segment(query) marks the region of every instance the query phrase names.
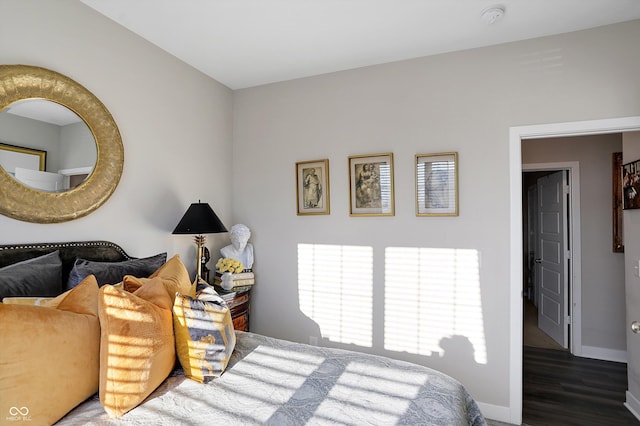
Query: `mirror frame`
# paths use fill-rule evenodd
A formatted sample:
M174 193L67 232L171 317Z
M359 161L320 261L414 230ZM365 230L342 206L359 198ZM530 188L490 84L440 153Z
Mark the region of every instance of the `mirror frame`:
M120 133L112 116L98 98L80 84L61 74L41 67L22 65L0 65L0 112L16 101L36 98L48 100L63 105L77 114L88 126L94 137L97 149L96 164L91 174L78 187L62 192L46 192L37 190L20 183L0 167L0 214L19 220L36 223L58 223L76 219L87 215L102 205L113 193L121 177L124 163L124 151Z

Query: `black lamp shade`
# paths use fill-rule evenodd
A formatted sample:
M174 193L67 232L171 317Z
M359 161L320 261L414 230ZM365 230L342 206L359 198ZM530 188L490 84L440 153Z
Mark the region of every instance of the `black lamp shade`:
M227 230L208 203L199 203L192 203L172 233L173 234L202 234L228 232Z

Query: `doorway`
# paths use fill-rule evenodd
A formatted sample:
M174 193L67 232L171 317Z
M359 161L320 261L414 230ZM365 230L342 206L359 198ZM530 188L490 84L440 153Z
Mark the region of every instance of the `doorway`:
M634 117L619 118L585 121L510 127L509 132L509 170L510 192L510 219L509 223L510 243L510 287L509 300L510 334L509 372L510 382L509 405L509 422L517 424L522 422L523 349L522 340L523 315L522 292L523 263L522 254L522 158L521 145L522 141L527 139L598 134L635 131L640 130L640 116ZM576 267L573 275L579 274L580 270ZM572 338L581 337L574 332ZM574 266L576 254L574 252ZM578 190L574 187L574 193Z

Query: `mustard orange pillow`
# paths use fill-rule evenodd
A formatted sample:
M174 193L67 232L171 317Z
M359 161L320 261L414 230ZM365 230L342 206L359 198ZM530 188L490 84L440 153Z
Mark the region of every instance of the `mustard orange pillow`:
M34 306L44 306L49 307L56 308L63 299L73 290L68 290L54 298L52 297L6 297L2 299L2 303L9 304L27 305ZM122 282L113 285L114 287L123 288L123 283Z
M199 382L207 382L222 375L228 363L236 343L236 338L230 311L226 303L209 284L200 285L195 297L178 293L173 306L174 329L175 333L177 354L186 376Z
M97 314L98 298L98 285L94 276L89 276L65 296L56 308L37 306L0 304L0 415L4 418L26 414L32 424L53 424L76 406L98 391L99 365L100 327Z
M6 297L2 299L2 303L9 304L25 305L36 306L46 306L55 307L48 304L55 299L51 297Z
M165 380L175 365L175 343L173 331L171 307L172 303L160 277L149 280L133 293L111 286L102 286L99 291L98 310L101 328L99 397L104 408L110 417L119 417L138 405Z
M133 292L151 279L156 278L161 278L162 282L171 298L172 305L175 299L175 294L178 292L185 294L193 294L192 287L190 280L189 274L179 255L176 254L163 265L147 278L141 278L129 275L126 275L123 280L125 290Z

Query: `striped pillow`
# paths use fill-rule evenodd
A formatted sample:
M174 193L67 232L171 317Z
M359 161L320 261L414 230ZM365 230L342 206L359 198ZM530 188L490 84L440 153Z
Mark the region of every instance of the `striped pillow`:
M236 339L230 311L226 303L210 285L199 284L195 298L178 292L173 307L173 316L177 355L184 371L185 376L202 383L207 382L221 376L227 365L236 343Z

